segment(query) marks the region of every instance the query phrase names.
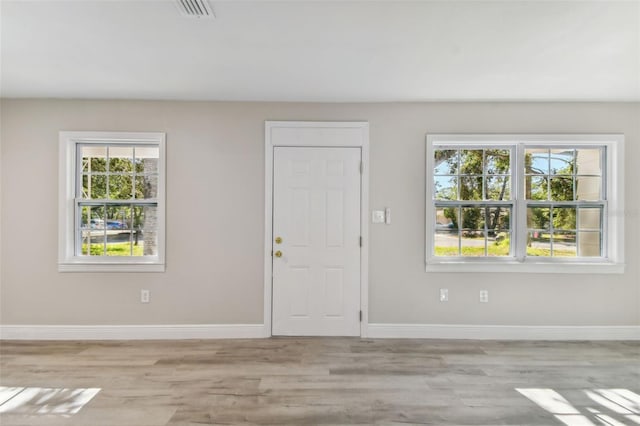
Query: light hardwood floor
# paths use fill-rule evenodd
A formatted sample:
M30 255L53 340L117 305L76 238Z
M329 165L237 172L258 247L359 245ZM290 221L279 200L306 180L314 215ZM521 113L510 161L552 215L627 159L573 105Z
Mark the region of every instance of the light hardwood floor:
M640 424L640 342L517 342L336 338L275 338L248 340L114 341L106 342L32 342L2 341L0 349L0 425L119 425L286 424L420 424L449 425L617 425Z

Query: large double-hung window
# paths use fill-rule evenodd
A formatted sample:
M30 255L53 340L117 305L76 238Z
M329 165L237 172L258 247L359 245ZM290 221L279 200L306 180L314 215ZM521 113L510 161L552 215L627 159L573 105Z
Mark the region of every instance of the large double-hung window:
M60 249L59 270L64 271L161 271L164 267L164 133L60 132L61 169L60 180Z
M623 265L623 217L619 213L622 209L622 163L623 137L619 135L427 135L427 257L427 270L440 271L464 270L475 271L491 270L549 272L621 272Z

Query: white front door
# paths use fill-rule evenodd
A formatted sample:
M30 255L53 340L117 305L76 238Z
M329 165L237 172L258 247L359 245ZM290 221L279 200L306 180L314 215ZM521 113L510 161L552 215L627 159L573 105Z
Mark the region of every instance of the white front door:
M360 205L361 177L360 172L361 148L274 147L273 200L273 280L272 335L345 336L360 336Z

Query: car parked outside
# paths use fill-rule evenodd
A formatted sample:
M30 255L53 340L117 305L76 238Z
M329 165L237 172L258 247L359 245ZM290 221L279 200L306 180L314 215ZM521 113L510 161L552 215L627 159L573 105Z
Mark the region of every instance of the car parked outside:
M446 223L436 222L436 230L441 231L451 231L454 227L454 226L453 222Z
M112 220L108 220L107 223L107 229L114 230L118 230L127 229L127 225L124 223L120 221Z
M104 221L101 219L91 219L90 222L90 228L93 229L104 229Z

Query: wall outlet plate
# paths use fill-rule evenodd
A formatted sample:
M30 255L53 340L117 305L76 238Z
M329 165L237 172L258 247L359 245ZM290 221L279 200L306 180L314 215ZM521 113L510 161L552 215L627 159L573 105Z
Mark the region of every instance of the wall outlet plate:
M440 291L440 301L442 302L446 302L449 300L448 295L448 289L444 288L441 288Z
M372 211L372 223L385 223L385 211L383 210L376 210Z
M489 299L488 290L480 290L480 295L479 293L480 298L480 302L484 303L488 303Z
M140 302L143 303L149 303L150 301L150 291L145 289L142 289L140 293Z

